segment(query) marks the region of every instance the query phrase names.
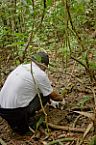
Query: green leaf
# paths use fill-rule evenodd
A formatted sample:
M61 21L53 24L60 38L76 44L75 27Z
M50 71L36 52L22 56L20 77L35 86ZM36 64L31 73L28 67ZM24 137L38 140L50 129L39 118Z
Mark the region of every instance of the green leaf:
M36 124L36 129L37 131L39 127L44 121L44 116L42 115L39 119L37 123Z
M36 54L33 56L36 61L40 63L41 61L41 56L40 56L37 54Z
M87 103L90 99L92 97L88 96L83 96L83 98L79 101L77 105L81 107L82 109L84 107L85 103Z
M52 2L52 0L47 0L47 6L51 6Z

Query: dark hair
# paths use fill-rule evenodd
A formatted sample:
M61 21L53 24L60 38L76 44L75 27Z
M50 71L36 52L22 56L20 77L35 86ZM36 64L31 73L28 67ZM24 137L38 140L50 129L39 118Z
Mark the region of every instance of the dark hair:
M47 67L49 63L49 58L48 54L42 51L38 52L32 55L32 60L40 63L44 63Z

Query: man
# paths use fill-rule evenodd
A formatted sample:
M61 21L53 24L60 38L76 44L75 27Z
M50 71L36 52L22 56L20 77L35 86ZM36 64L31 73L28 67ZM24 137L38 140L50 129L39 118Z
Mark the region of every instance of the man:
M48 66L49 62L49 58L47 54L44 52L38 52L32 56L32 64L22 64L17 67L17 68L10 73L4 85L1 90L0 95L0 116L2 116L9 124L14 131L19 133L22 134L26 133L29 129L30 123L30 118L34 117L36 111L38 111L41 107L40 101L38 95L38 89L41 96L42 102L44 106L50 99L51 99L55 101L61 101L63 100L62 96L58 94L54 91L46 74L45 71Z

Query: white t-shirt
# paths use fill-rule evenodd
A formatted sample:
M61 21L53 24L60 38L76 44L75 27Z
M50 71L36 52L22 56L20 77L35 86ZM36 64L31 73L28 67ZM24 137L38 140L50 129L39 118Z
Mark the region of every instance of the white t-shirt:
M23 107L27 106L30 102L31 101L33 100L37 93L36 89L36 85L34 83L33 78L31 72L31 64L20 64L15 70L10 73L4 85L1 90L0 95L0 106L3 108L14 108ZM45 97L50 94L52 93L53 89L51 86L50 82L45 72L38 67L33 61L32 63L32 68L34 77L37 85L40 91Z

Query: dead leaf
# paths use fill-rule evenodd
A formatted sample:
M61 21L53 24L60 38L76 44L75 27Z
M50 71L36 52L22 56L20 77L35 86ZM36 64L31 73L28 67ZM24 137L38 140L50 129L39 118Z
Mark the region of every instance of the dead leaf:
M85 112L81 111L73 111L76 113L80 114L89 118L93 120L94 122L95 115L94 117L94 113Z
M89 132L93 126L93 122L91 122L88 126L85 132L84 131L83 140Z

